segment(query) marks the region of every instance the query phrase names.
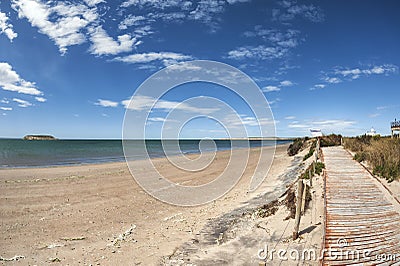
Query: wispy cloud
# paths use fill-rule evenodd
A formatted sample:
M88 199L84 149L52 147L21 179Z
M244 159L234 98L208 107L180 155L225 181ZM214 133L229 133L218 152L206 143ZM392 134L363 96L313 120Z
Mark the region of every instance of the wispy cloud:
M278 87L276 86L272 86L271 85L267 86L262 89L264 92L269 92L278 91L282 90Z
M294 116L286 116L285 119L288 120L293 120L297 118Z
M374 113L369 114L368 117L373 118L377 117L381 115L386 111L392 109L398 109L400 106L400 105L386 105L384 106L378 106L374 109L376 109Z
M375 113L368 115L369 118L373 118L377 117L381 115L380 113Z
M328 83L333 84L341 83L342 81L342 80L336 77L325 77L323 80Z
M131 14L130 14L126 17L119 23L118 28L121 30L126 30L127 28L135 25L136 26L140 25L141 23L142 22L148 20L143 16L135 16Z
M392 74L398 72L398 66L391 64L385 64L381 65L371 66L370 67L362 69L358 68L352 68L354 69L338 67L333 71L337 75L344 77L344 78L357 79L364 76L377 75L387 75Z
M398 66L393 64L384 64L380 65L372 65L367 67L361 68L336 67L331 71L327 73L323 73L321 80L329 84L335 84L340 83L346 81L350 81L358 79L364 77L369 77L373 75L383 75L387 76L391 74L398 73ZM324 84L314 85L314 89L323 88L326 86Z
M14 41L12 40L18 36L18 35L13 29L13 25L7 21L9 21L9 19L5 13L1 12L0 13L0 34L4 33L11 42Z
M386 105L384 106L379 106L375 108L378 110L385 110L389 109L398 108L400 107L400 105Z
M92 7L97 5L98 4L105 2L105 0L84 0L84 1L88 6Z
M184 20L188 20L197 21L208 26L211 32L214 32L219 29L219 25L221 21L220 17L216 15L223 13L228 5L232 5L245 2L249 2L251 0L229 0L225 1L217 0L204 0L196 2L193 2L185 0L166 0L162 1L146 0L126 0L119 6L125 9L134 6L136 10L146 9L150 11L146 16L146 19L155 21L160 19L166 22L181 22Z
M316 128L321 129L323 133L340 132L352 130L354 127L356 123L357 125L356 121L349 120L335 119L327 119L325 120L305 120L302 122L296 121L292 121L292 122L288 124L288 128L297 129L301 129L303 133L304 132L310 129Z
M32 103L28 102L28 101L17 98L13 98L12 100L17 103L18 103L19 108L20 107L25 107L23 108L27 107L32 106Z
M294 83L288 80L283 80L285 81L281 81L280 84L280 85L284 87L293 86L294 84Z
M279 91L281 90L281 87L289 87L294 85L294 83L293 82L288 80L283 80L285 81L281 81L278 86L274 85L270 85L266 86L262 89L264 92L268 92Z
M159 99L158 100L148 96L137 95L129 99L121 102L123 106L127 109L136 111L140 111L148 109L166 111L170 110L174 110L204 114L209 114L219 110L219 108L202 108L190 105L189 104L176 101L171 101Z
M300 32L296 30L290 29L283 31L275 29L266 29L259 25L256 25L252 31L247 31L243 34L247 37L256 37L260 39L257 43L265 43L257 46L250 45L242 46L228 52L228 58L239 60L244 59L249 59L270 60L282 58L288 56L290 52L293 48L297 47L301 40L299 37Z
M117 102L111 101L109 100L99 99L93 104L98 105L104 107L116 107L120 104Z
M287 23L293 20L298 17L303 18L312 22L320 22L324 21L325 16L322 10L318 7L314 5L310 4L306 5L307 4L299 4L294 0L284 0L280 2L280 8L273 9L272 12L273 20L282 22Z
M37 88L35 83L33 82L27 81L20 77L16 71L12 69L11 65L5 62L0 62L0 87L4 90L16 92L24 94L37 95L41 95L44 93L37 89Z
M48 100L46 98L42 97L35 97L35 100L39 102L45 102Z
M237 48L228 52L228 58L238 60L251 59L266 60L270 60L282 58L288 55L289 50L288 48L280 47L268 46L264 45L261 45L257 46L245 46Z
M12 107L0 107L1 110L6 111L11 111L12 109Z
M314 86L309 89L311 90L322 89L326 87L326 85L324 84L315 84Z
M193 58L190 56L178 53L170 52L150 52L148 53L133 54L122 57L117 57L113 60L124 62L127 63L146 63L154 61L161 61L167 66L173 63L176 63L183 60L188 60Z

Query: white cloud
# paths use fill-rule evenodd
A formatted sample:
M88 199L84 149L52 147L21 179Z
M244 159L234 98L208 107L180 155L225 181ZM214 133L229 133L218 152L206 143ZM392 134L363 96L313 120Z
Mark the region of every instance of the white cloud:
M213 33L219 28L219 25L221 18L217 15L224 12L227 5L247 2L250 0L204 0L193 2L185 0L165 0L161 1L157 0L128 0L119 5L123 8L127 8L134 5L136 11L146 9L147 13L146 18L156 20L160 19L169 22L181 22L185 19L196 21L206 24Z
M82 31L87 25L97 20L98 16L96 9L89 9L86 5L66 3L60 1L43 3L37 0L13 0L12 6L18 13L19 18L27 18L31 25L38 28L40 32L46 35L55 42L58 47L61 54L65 54L67 51L67 47L84 43L86 39L85 35Z
M369 118L373 118L377 117L381 115L380 113L375 113L368 115Z
M326 87L326 85L324 84L315 84L314 86L309 89L311 90L322 89Z
M100 3L102 3L106 1L104 0L84 0L84 1L88 6L92 7Z
M89 29L90 39L93 42L89 50L92 54L99 55L114 55L123 52L128 52L132 50L134 45L137 40L128 34L121 35L117 37L119 41L115 41L112 37L110 37L107 33L101 26L97 26L99 27Z
M166 70L167 74L168 72L179 71L194 71L203 69L199 66L197 66L188 62L181 62L168 66L168 68Z
M379 106L375 108L378 110L385 110L389 109L398 108L400 107L400 105L387 105L385 106Z
M7 38L11 41L19 35L13 30L13 25L9 23L8 22L9 19L5 13L0 12L0 34L3 33L7 36Z
M253 31L247 31L243 34L247 37L261 37L262 41L268 42L274 45L289 48L293 48L299 45L301 40L299 39L300 31L292 29L288 29L284 31L276 29L268 29L264 28L260 25L256 25Z
M146 110L147 109L168 111L169 110L177 110L202 114L208 114L220 110L217 108L201 108L189 105L190 104L173 101L163 100L157 100L151 97L147 96L136 95L131 99L125 100L121 102L126 109L138 111Z
M94 104L97 105L104 107L116 107L120 104L117 102L116 102L108 100L98 99L98 101Z
M161 117L151 117L147 119L148 121L155 122L165 122L166 120L165 118Z
M3 90L12 91L25 94L36 95L42 95L43 93L39 90L37 88L35 83L34 82L30 82L23 79L12 69L12 66L5 62L0 62L0 86Z
M226 0L229 4L233 4L240 3L250 2L252 0Z
M353 68L337 67L333 69L333 71L324 74L324 76L320 79L327 83L334 84L340 83L344 81L349 81L361 78L362 77L368 77L372 75L383 75L387 76L394 73L398 73L398 66L393 64L384 64L380 65L370 66L366 68ZM327 85L323 84L318 84L313 86L310 90L321 89Z
M42 97L35 97L35 100L39 102L45 102L48 100L46 98Z
M131 26L136 25L138 25L143 21L147 19L143 16L135 16L131 14L129 14L126 18L119 23L118 27L120 30L124 30Z
M285 119L288 120L293 120L297 118L294 116L286 116Z
M245 59L249 59L270 60L275 59L282 58L288 54L289 50L288 48L261 45L255 47L253 46L240 47L236 49L232 50L228 52L228 58L239 60Z
M234 114L228 114L222 119L222 123L228 127L234 127L245 126L254 127L272 125L273 125L280 122L278 121L274 121L273 119L264 117L257 118L253 116L249 116L244 114L240 114L240 117Z
M229 58L238 60L251 58L254 59L264 60L268 59L270 60L275 59L282 58L289 55L291 50L298 46L301 41L299 37L300 31L291 29L285 31L274 29L266 29L259 25L254 27L254 30L245 32L244 35L248 37L256 37L260 38L259 42L265 43L258 46L242 46L228 52L228 56Z
M165 0L161 1L157 0L127 0L122 3L121 6L122 7L126 8L134 5L139 8L150 7L161 9L164 9L170 7L176 7L182 5L186 1L178 0Z
M14 98L12 99L13 101L18 103L18 106L23 107L28 107L33 105L29 102L28 101L17 98Z
M162 60L166 66L171 60L174 62L191 59L192 57L178 53L168 52L151 52L149 53L134 54L122 57L117 57L113 60L115 60L127 63L146 63L158 60Z
M361 69L359 68L350 69L348 68L338 68L333 72L337 75L338 75L352 79L357 79L363 76L368 76L374 74L378 75L382 74L387 75L398 72L398 66L391 64L385 64L383 65L371 66L368 68Z
M2 98L4 99L0 100L1 103L8 104L9 102L10 101L6 98Z
M326 83L336 84L342 82L342 80L338 78L334 77L328 77L324 78L324 81L328 82Z
M10 107L0 107L1 110L6 111L10 111L13 109Z
M267 86L262 89L264 92L269 92L278 91L282 90L280 88L276 86L270 86L272 85L268 86Z
M321 129L323 133L328 133L335 132L339 133L353 129L356 122L354 121L349 120L333 119L328 119L324 120L306 120L300 123L298 121L294 121L288 125L288 128L299 129L303 131L307 131L310 129L316 128Z
M274 20L280 21L286 23L293 20L297 17L302 17L310 21L315 22L322 22L325 17L323 12L320 8L313 5L297 4L297 1L290 1L286 0L280 2L282 9L273 9L272 14Z
M281 81L280 84L282 86L293 86L294 84L294 83L288 80L283 80L285 81Z

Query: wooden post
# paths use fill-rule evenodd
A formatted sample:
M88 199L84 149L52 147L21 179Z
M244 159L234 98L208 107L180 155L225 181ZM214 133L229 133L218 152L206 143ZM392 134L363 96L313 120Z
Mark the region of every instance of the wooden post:
M301 206L301 214L304 215L305 211L305 202L306 198L307 184L304 184L303 189L302 197Z
M313 170L312 172L310 168L309 171L309 175L310 185L312 188L312 180L313 176L315 173L315 165L313 161L312 166L313 164Z
M301 213L301 204L303 189L303 183L302 179L299 179L298 181L298 185L297 189L298 191L296 201L296 207L295 222L293 234L293 240L295 240L298 238L299 234L300 215Z

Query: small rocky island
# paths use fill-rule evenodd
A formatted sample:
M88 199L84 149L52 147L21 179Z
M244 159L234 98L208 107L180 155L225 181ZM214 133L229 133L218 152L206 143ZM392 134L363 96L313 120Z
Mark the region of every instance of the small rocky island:
M25 140L57 140L54 136L48 135L27 135L22 138Z

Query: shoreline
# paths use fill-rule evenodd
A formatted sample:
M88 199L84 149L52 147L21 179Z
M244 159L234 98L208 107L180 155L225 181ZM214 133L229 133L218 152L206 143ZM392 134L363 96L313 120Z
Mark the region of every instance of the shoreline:
M40 166L0 166L0 171L4 170L23 169L37 169L46 168L44 169L51 168L67 167L84 166L94 166L98 165L111 164L109 165L115 164L126 163L126 159L127 158L123 157L121 159L109 161L99 162L84 162L80 163L62 164L38 165ZM159 159L168 158L165 156L154 156L156 157L143 158L132 160L135 161L152 160ZM186 156L191 156L200 154L200 152L190 152L188 153L181 153ZM256 149L267 147L274 147L269 145L264 145L266 146L252 147L248 148L251 150ZM291 143L282 143L280 144L276 144L275 147L288 145ZM217 150L214 152L225 152L231 150L229 149L223 149L219 150ZM212 153L213 151L205 151L207 152L203 152L206 154ZM248 149L246 148L236 148L235 150ZM173 155L174 157L180 155Z

